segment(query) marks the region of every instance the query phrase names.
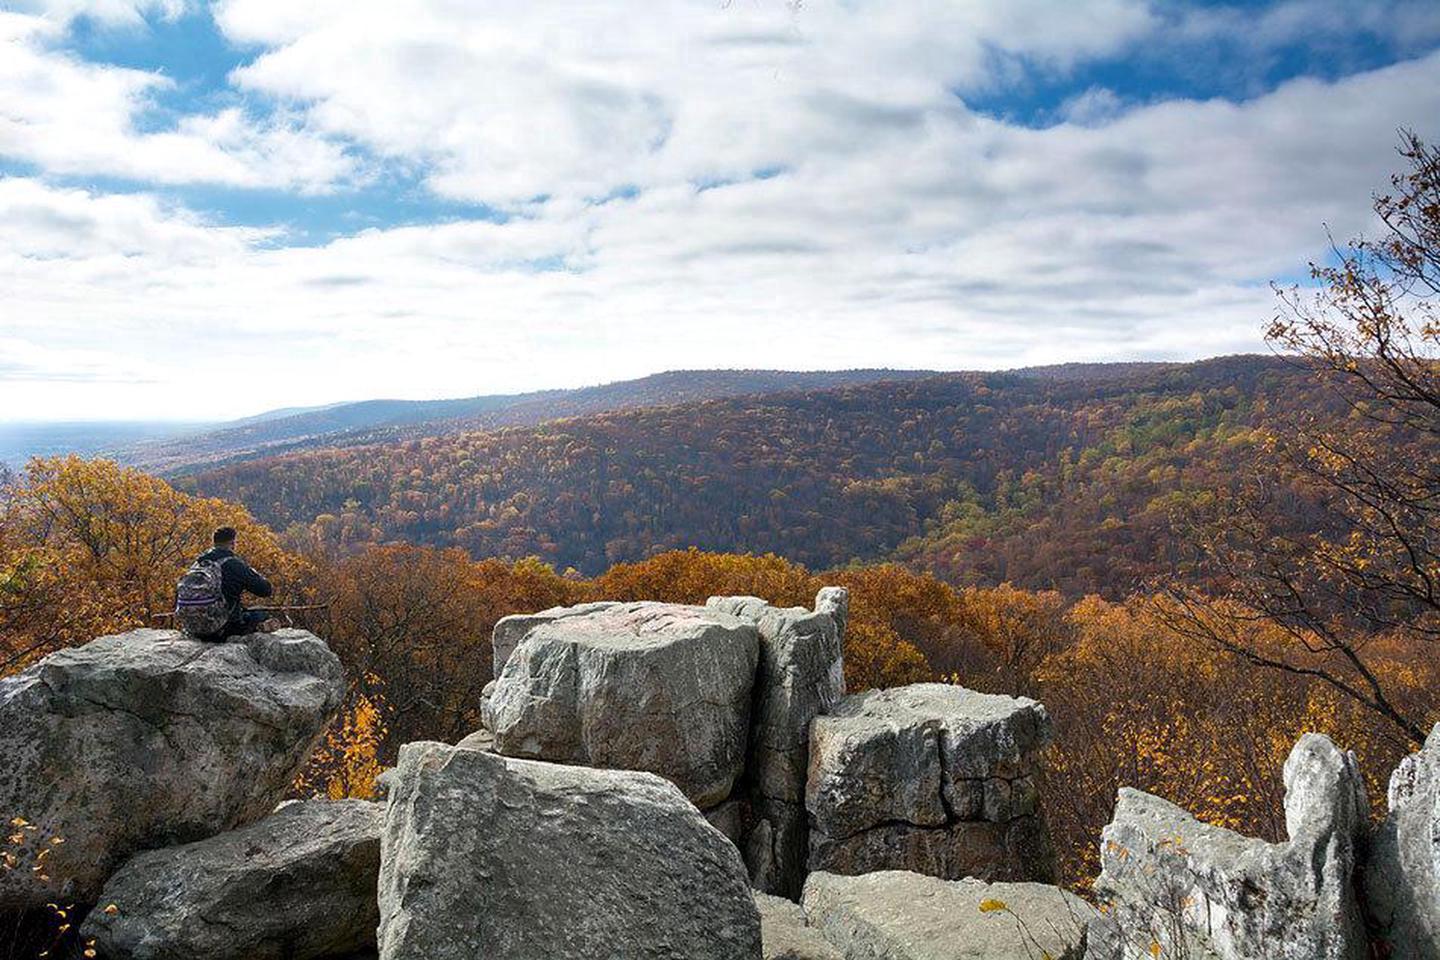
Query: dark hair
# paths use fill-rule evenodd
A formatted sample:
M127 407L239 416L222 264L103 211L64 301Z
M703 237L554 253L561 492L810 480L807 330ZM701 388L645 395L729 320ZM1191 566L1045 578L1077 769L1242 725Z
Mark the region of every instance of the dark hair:
M213 536L213 541L214 545L219 546L234 543L236 539L237 533L234 527L226 526L215 530Z

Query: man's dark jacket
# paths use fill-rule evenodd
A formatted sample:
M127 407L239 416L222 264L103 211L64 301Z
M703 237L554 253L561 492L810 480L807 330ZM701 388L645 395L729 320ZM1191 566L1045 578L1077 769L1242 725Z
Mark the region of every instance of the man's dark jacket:
M241 600L243 592L248 592L262 598L270 597L274 590L268 580L252 568L231 549L215 547L198 558L199 561L212 561L221 564L222 578L222 592L228 608L231 622L236 622L241 618L243 611Z

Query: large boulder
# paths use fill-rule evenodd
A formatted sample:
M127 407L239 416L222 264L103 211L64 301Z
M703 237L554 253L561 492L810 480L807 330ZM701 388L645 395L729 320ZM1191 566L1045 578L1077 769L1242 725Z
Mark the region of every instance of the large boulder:
M289 629L216 644L190 640L173 631L137 630L52 654L28 670L0 681L0 812L23 823L18 868L0 871L0 907L35 907L51 901L92 901L113 869L137 851L195 841L260 818L274 808L339 708L345 690L339 661L322 641L308 632Z
M803 909L791 900L757 891L754 897L761 921L763 960L846 960L845 956L816 928L809 924Z
M1112 905L1115 920L1127 942L1154 940L1165 955L1176 951L1178 938L1194 944L1190 952L1230 960L1359 960L1367 955L1366 937L1352 882L1357 860L1357 845L1368 819L1363 783L1353 756L1341 751L1325 736L1307 733L1296 745L1284 767L1287 843L1271 843L1200 822L1175 805L1135 789L1121 789L1113 820L1102 833L1101 868L1095 891Z
M1032 699L978 693L950 684L929 683L852 695L812 724L806 805L810 814L810 869L852 875L880 870L910 870L949 879L971 876L986 880L1054 881L1054 856L1038 799L1036 754L1051 738L1051 723L1044 707Z
M1086 923L1096 911L1078 897L1056 887L1037 883L989 883L976 879L950 881L905 871L883 871L857 876L842 876L821 872L811 874L804 887L803 908L810 926L820 929L848 960L1034 960L1046 956L1059 960L1078 960L1083 955Z
M1389 784L1387 817L1370 838L1362 875L1364 901L1375 934L1392 960L1432 960L1440 955L1440 725L1434 727L1421 750L1405 758L1393 773Z
M104 957L146 960L306 960L374 949L378 912L376 894L383 809L379 804L358 800L294 802L252 825L195 843L142 853L127 861L108 881L82 929L82 937L93 938Z
M551 611L530 626L513 650L488 700L487 721L494 733L495 750L502 755L605 768L650 771L673 781L696 806L711 807L728 798L744 767L751 699L759 645L756 626L723 612L696 606L655 603L593 604L577 611Z
M759 637L759 662L755 685L747 770L753 819L742 847L756 888L794 899L799 896L808 858L808 832L804 803L809 757L809 730L814 718L833 709L844 695L843 654L843 627L849 594L842 588L829 587L820 591L814 612L803 608L777 608L756 597L712 597L706 605L755 624Z
M669 782L649 773L594 769L504 758L490 753L428 742L405 744L390 779L379 885L381 960L469 960L475 956L521 960L759 960L760 920L738 852Z

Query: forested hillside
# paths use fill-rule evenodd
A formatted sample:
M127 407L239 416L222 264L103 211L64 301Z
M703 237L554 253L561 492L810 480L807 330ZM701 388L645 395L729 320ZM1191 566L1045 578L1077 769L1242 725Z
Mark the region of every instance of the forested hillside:
M158 474L174 475L291 452L396 441L463 431L539 424L553 419L711 399L932 376L934 372L870 369L832 371L724 370L679 370L589 387L427 401L376 399L294 411L284 411L220 425L167 440L134 444L117 452L121 461ZM1064 368L1037 368L1036 375L1063 375Z
M775 552L817 568L895 556L961 584L1010 581L1029 587L1124 596L1146 575L1167 569L1175 547L1168 527L1172 512L1230 487L1258 454L1256 426L1281 422L1288 411L1323 407L1325 399L1299 369L1273 358L1232 357L1189 364L1041 376L1030 373L963 374L644 409L572 419L534 428L462 433L389 444L330 449L246 463L201 474L188 482L193 490L243 503L268 525L332 549L399 540L462 548L475 556L530 557L590 574L672 548ZM1303 511L1291 503L1291 521L1303 522Z

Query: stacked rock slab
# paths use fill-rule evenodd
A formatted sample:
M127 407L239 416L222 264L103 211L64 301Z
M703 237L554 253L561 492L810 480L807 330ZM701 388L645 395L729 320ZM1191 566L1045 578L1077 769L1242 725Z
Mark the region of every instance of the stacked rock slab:
M1162 955L1179 954L1182 940L1190 956L1216 956L1224 960L1359 960L1367 955L1366 938L1352 882L1358 842L1367 820L1363 781L1352 755L1341 752L1327 737L1307 733L1296 745L1284 767L1287 843L1274 844L1201 823L1173 804L1136 790L1121 789L1114 817L1101 836L1101 873L1094 890L1113 905L1112 915L1122 943L1159 943Z
M376 893L383 809L377 804L360 800L293 802L254 824L198 842L136 855L109 879L82 929L82 938L93 939L103 957L154 960L300 960L347 955L374 948L377 919Z
M339 708L345 690L339 661L321 639L300 630L284 630L223 644L196 642L171 631L140 630L55 653L20 674L0 680L0 812L21 819L18 869L0 870L0 908L31 908L50 902L93 901L113 870L136 851L199 840L258 819L274 808Z
M1039 801L1036 753L1050 741L1051 723L1044 706L1030 699L977 693L954 685L931 683L846 696L829 715L818 717L812 725L806 802L811 820L809 869L851 875L883 870L907 870L947 879L975 877L985 880L1054 882L1055 860Z
M605 768L650 771L673 781L697 807L709 809L727 801L744 768L751 701L759 644L756 626L716 609L661 603L625 603L552 611L530 620L509 655L485 707L496 751L502 755ZM518 629L509 617L496 627L496 636L510 638ZM496 649L497 663L503 655L503 646Z
M1404 759L1391 776L1388 794L1388 815L1370 839L1361 878L1365 904L1376 937L1384 946L1384 955L1394 960L1432 960L1440 955L1440 724L1431 731L1422 750Z
M516 960L760 960L760 921L738 851L667 781L648 773L592 769L522 760L436 743L405 744L389 780L379 883L381 960L469 960L479 956Z
M804 913L811 928L818 928L844 957L891 960L1039 960L1080 960L1084 953L1086 924L1096 911L1083 900L1056 887L1037 883L989 883L976 879L949 881L905 871L882 871L853 877L814 872L806 882L803 898Z
M747 766L748 810L740 842L755 888L797 900L807 871L808 831L804 802L809 756L809 729L814 718L831 710L844 695L843 654L843 627L848 609L848 594L842 587L822 589L813 612L800 607L780 609L754 597L713 597L706 605L755 624L760 642Z

